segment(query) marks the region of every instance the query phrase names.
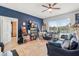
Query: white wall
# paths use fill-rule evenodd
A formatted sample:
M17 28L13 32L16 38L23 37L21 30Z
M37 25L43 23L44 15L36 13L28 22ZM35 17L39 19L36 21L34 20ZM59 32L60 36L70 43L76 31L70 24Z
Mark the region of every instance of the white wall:
M46 23L51 20L56 20L59 19L57 20L63 19L70 18L71 22L71 25L75 23L75 14L78 13L79 13L79 11L75 11L73 12L72 12L64 14L51 17L47 18L44 19L45 24Z

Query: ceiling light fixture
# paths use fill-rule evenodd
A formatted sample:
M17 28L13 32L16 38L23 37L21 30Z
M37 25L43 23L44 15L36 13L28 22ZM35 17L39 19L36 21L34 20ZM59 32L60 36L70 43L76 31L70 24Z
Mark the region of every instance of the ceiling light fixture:
M47 10L50 12L53 10L50 8Z
M44 5L41 5L46 8L48 9L41 11L43 12L47 11L52 12L53 8L55 10L59 10L61 8L55 7L54 6L58 4L56 3L52 3L54 4L48 4L48 6Z

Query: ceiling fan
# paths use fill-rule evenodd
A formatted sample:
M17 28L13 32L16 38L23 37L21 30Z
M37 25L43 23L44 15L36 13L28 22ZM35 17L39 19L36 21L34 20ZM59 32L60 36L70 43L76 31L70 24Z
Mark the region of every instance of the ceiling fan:
M48 4L48 6L42 5L44 7L48 9L42 11L42 12L49 11L50 12L54 9L58 10L61 9L53 6L57 5L57 3L52 3L54 4Z

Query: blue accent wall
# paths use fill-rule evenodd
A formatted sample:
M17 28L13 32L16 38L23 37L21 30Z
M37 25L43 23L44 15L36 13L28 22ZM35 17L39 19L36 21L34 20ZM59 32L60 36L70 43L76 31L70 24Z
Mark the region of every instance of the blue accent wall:
M20 30L23 22L26 22L26 24L27 26L27 23L30 19L31 20L36 23L37 23L37 24L40 30L41 28L43 23L43 19L30 15L17 11L11 9L1 6L0 7L0 14L1 16L5 16L15 18L19 19L18 20L18 30Z

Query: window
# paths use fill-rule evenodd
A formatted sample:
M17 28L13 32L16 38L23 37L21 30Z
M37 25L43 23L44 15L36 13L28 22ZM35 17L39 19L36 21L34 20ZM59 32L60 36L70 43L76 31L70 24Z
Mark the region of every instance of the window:
M70 23L70 19L68 17L67 19L63 19L51 20L48 21L48 26L51 27L56 27L65 26L69 24Z
M60 31L64 32L68 32L69 30L68 26L70 23L70 19L68 17L67 19L63 19L55 20L50 20L48 21L49 31L53 32L57 32L59 31L62 32Z

